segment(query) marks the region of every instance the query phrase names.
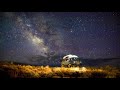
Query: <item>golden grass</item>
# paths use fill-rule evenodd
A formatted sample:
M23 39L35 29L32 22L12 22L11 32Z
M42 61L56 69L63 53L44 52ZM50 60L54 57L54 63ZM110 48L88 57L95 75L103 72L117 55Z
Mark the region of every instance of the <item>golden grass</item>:
M41 66L37 66L23 65L7 64L0 64L0 69L1 69L5 72L7 72L8 76L12 78L118 78L120 74L119 70L113 67L108 66L104 67L94 68L96 67L69 67L71 68L63 67L57 67Z

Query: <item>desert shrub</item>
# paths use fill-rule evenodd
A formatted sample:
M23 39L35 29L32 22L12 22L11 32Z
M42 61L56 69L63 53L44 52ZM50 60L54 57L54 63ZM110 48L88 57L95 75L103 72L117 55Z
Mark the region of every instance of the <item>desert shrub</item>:
M95 71L90 73L92 74L88 77L91 78L105 78L107 75L107 73L103 72L99 72Z
M116 78L120 78L120 72L119 72L117 73L116 74Z
M1 64L0 62L0 76L2 77L7 76L5 77L18 78L120 78L120 70L114 67L109 66L101 67L87 67L83 69L82 67L69 67L71 68L65 67L57 67L43 66L39 66L23 65L16 65L12 63L12 64L7 63L3 63Z

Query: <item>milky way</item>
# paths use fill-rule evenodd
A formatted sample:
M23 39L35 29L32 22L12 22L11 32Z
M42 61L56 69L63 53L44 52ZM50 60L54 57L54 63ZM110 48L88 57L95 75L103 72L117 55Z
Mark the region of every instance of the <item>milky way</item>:
M58 55L75 54L81 57L88 58L103 58L116 57L120 57L120 39L119 41L120 35L119 37L120 33L119 31L120 27L120 13L116 12L73 12L75 13L69 12L1 12L0 15L0 59L3 60L20 60L26 62L29 57L38 55L42 56L47 57L50 55Z

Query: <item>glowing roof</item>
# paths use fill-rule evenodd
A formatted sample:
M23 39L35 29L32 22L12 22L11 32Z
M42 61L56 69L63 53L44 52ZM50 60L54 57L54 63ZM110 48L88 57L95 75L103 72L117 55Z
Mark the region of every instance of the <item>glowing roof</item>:
M78 58L78 56L69 54L69 55L64 56L63 59L67 58L65 57L72 58Z

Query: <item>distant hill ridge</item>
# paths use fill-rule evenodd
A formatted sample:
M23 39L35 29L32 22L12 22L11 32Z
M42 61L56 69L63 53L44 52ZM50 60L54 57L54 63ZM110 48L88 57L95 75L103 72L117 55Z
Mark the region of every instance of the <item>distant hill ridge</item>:
M61 66L61 60L64 55L59 56L61 55L55 55L50 57L46 57L38 55L37 56L33 56L28 58L28 63L20 62L21 61L16 62L18 61L3 61L5 60L0 61L0 63L4 62L5 63L10 63L13 64L11 63L22 65L29 65L42 66L40 65L47 66L45 65L54 66ZM103 66L108 65L120 67L120 58L99 58L95 59L89 58L84 59L86 58L80 58L83 64L83 66Z

